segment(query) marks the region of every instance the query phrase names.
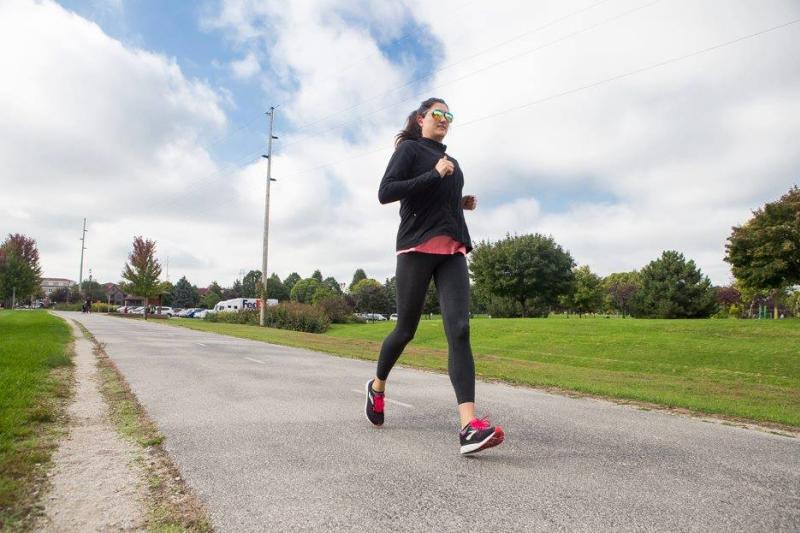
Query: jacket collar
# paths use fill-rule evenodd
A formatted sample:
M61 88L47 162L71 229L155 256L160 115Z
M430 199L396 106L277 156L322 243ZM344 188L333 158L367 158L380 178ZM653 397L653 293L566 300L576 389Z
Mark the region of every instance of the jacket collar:
M423 144L432 148L438 151L445 152L447 148L447 146L435 140L423 137L420 137L419 141Z

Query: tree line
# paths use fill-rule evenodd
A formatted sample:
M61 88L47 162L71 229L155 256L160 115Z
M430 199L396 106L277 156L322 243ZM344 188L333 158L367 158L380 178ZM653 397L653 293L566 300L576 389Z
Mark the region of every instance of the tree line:
M602 278L585 265L578 266L570 254L549 235L508 235L502 240L478 242L471 254L469 265L472 282L472 312L501 317L542 317L557 311L578 314L606 313L649 318L702 318L712 316L762 316L768 306L776 319L782 314L800 316L800 190L796 185L779 199L756 210L746 223L734 227L727 240L725 260L731 265L735 280L730 286L714 287L693 261L676 250L669 250L637 271L613 273ZM346 320L355 311L390 314L396 311L396 280L390 277L382 283L367 276L363 269L357 268L348 286L331 276L325 277L319 269L304 279L295 271L282 279L275 273L270 275L264 292L261 272L255 268L226 288L215 282L202 290L183 277L174 284L160 281L161 268L155 256L155 242L135 236L131 253L123 271L122 290L146 298L161 296L163 305L213 308L219 301L239 297L254 298L263 296L322 307L334 321ZM13 293L19 301L40 294L41 269L34 239L14 233L0 245L0 298L7 306ZM89 279L81 287L84 297L104 301L104 288ZM423 313L439 313L435 285L430 283ZM53 299L65 296L56 291Z

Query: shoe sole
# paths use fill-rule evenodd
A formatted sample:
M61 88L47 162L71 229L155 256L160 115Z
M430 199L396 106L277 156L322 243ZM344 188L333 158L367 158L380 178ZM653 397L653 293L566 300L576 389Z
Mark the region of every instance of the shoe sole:
M504 440L504 433L501 427L496 427L493 433L480 442L462 446L460 452L463 455L472 454L501 444Z
M380 427L384 424L382 422L378 424L374 423L367 415L367 409L369 406L369 392L370 384L372 381L371 379L367 381L365 387L365 391L366 397L364 411L365 418L375 427Z

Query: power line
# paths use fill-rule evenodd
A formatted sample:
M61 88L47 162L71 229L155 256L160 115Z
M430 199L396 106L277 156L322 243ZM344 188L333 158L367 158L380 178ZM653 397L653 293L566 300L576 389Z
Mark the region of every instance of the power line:
M576 15L590 10L602 4L606 3L611 0L601 0L586 7L573 11L546 23L531 30L526 31L511 38L481 50L471 55L463 57L455 61L437 68L437 72L442 72L462 63L505 45L538 32ZM419 76L379 94L361 101L347 108L342 109L313 121L298 126L294 131L301 131L310 126L324 121L339 114L355 109L366 103L382 98L401 89L409 86L416 82L424 80L428 76Z
M560 92L483 116L458 125L459 129L480 122L501 116L511 112L529 107L565 96L589 89L650 70L700 55L751 39L799 23L800 18L788 22L733 39L683 55L675 57L594 82ZM385 147L365 151L350 157L306 169L283 176L287 178L304 174L352 160L367 156L386 149Z
M429 92L448 86L501 65L567 40L581 34L595 29L606 24L620 19L635 12L653 5L662 0L654 0L606 19L600 22L556 39L502 60L494 62L484 67L438 85L427 90ZM402 99L370 111L372 113L392 108L404 103L418 100L419 96L416 96ZM341 121L326 129L316 132L323 134L353 123L362 118ZM303 139L298 139L283 145L284 149L290 146L303 141Z

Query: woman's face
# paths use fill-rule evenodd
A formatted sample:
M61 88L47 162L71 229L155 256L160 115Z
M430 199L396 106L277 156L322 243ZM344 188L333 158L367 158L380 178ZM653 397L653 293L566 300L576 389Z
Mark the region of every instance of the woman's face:
M421 128L423 137L429 138L441 142L448 132L450 123L452 117L446 104L436 103L422 116L418 116L417 121Z

